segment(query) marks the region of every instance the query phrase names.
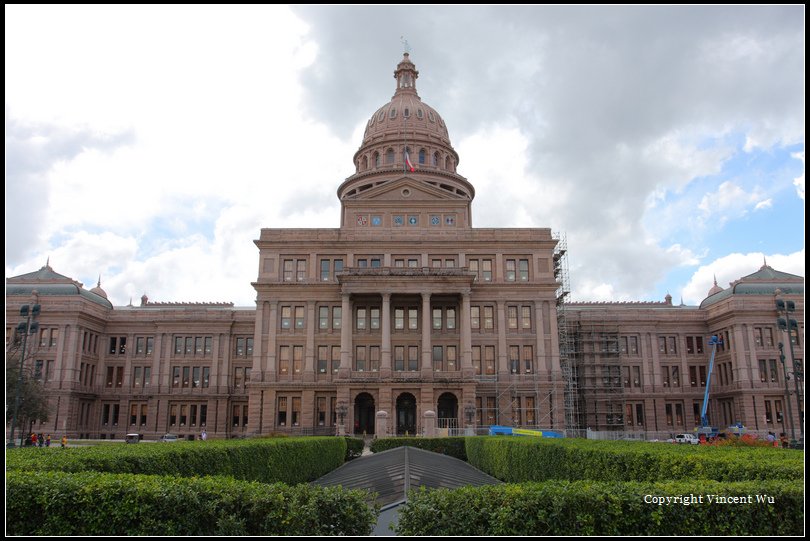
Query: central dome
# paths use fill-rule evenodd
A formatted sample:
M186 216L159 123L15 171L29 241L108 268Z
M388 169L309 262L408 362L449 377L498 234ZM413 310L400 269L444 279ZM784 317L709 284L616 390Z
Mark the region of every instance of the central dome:
M400 177L404 174L433 183L441 183L442 187L470 199L474 198L474 190L464 177L455 173L460 158L451 145L446 124L437 111L422 101L416 90L416 81L419 75L407 52L394 70L396 85L395 93L390 101L375 111L368 120L361 145L354 157L356 172L345 181L338 190L339 198L349 197L370 186Z

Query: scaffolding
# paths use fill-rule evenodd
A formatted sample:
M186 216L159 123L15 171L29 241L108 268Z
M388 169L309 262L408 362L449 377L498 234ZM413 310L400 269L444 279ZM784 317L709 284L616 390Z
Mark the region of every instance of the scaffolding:
M562 381L554 380L555 389L559 383L563 386L563 400L565 424L566 429L571 431L582 428L579 418L578 384L575 364L572 355L573 346L572 339L566 320L566 303L571 290L569 278L566 235L558 232L552 235L557 241L553 256L554 277L558 285L556 292L556 307L560 363Z
M620 342L619 326L616 316L603 309L584 309L578 311L578 318L568 321L568 332L572 339L572 361L578 387L579 409L579 427L605 431L623 431L625 427L625 388L631 385L629 369L622 367L622 348Z

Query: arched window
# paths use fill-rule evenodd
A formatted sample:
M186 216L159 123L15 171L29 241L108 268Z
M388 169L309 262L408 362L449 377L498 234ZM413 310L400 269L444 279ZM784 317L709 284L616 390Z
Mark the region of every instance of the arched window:
M389 165L394 163L394 150L391 148L389 148L386 153L386 164L390 164Z
M405 107L403 113L404 117L407 118L410 116L409 109L409 108Z
M419 154L419 164L423 166L426 162L426 154L425 149L420 149Z
M393 107L390 109L390 113L389 115L391 119L395 118L396 116L396 109L397 108Z
M445 165L444 169L448 171L452 171L451 165L451 161L449 155L445 160Z
M374 167L377 168L380 166L380 154L377 152L375 152L373 156L374 163Z
M438 152L434 152L432 161L432 165L435 167L439 167L439 154Z
M368 168L368 159L365 155L362 159L362 170L367 170Z
M381 122L384 120L385 112L386 111L381 110L379 113L378 117L378 121Z
M423 119L423 111L421 109L417 109L417 116L420 120Z

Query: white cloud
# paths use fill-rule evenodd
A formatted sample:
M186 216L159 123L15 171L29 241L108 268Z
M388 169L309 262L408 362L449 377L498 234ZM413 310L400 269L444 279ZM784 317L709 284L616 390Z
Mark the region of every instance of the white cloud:
M715 192L705 194L698 206L699 209L703 211L705 219L717 219L723 222L731 218L737 217L745 214L751 205L756 205L758 201L762 201L763 191L757 187L750 193L731 181L724 181Z
M683 289L683 296L686 304L699 304L706 296L713 283L716 275L718 285L724 289L729 287L729 283L755 272L763 265L763 261L767 260L767 264L776 270L804 277L805 267L805 251L803 250L788 254L765 254L761 252L741 253L734 253L723 256L701 266L697 269Z
M756 203L754 210L759 210L763 209L772 208L773 204L773 202L772 198L768 198L768 199L763 200Z
M797 177L793 180L793 184L796 188L797 195L800 199L805 200L805 176L803 172L799 177ZM801 161L803 165L805 161L804 157L805 155L804 151L800 152L792 153L791 156L796 159Z

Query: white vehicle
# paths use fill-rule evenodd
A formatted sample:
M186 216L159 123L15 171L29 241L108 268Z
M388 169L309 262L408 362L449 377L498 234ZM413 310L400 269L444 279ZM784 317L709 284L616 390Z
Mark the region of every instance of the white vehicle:
M700 443L698 438L694 434L685 434L677 434L675 437L675 443L687 443L691 444L696 445Z
M169 443L174 443L179 441L177 435L173 434L166 434L160 438L160 442Z

